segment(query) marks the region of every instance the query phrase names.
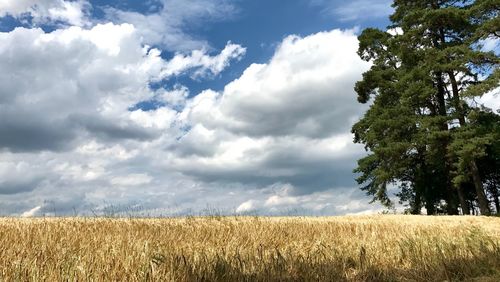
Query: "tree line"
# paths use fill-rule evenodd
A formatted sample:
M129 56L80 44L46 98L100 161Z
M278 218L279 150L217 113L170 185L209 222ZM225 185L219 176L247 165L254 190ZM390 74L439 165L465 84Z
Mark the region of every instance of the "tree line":
M456 0L395 0L393 4L394 12L390 17L391 24L386 31L369 27L360 34L358 54L363 60L372 62L372 66L355 85L358 101L362 103L369 103L370 107L361 119L352 126L354 141L365 145L368 155L359 160L355 170L358 174L357 182L366 193L389 208L394 205L393 190L400 203L406 203L408 213L420 214L424 207L427 214L477 214L488 215L500 213L500 111L496 112L479 104L476 99L489 92L498 93L500 89L499 53L500 19L500 2L496 0L478 0L474 1ZM488 44L494 46L493 51L485 48Z

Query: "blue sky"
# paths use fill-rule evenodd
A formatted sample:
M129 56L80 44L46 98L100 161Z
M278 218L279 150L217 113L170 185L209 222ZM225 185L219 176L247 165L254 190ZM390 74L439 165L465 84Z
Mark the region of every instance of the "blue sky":
M284 214L294 211L302 214L329 215L379 212L380 206L368 204L369 200L357 187L352 172L358 158L364 154L363 147L352 143L350 126L366 109L357 103L353 85L370 66L358 58L356 35L365 27L387 28L391 1L266 0L169 0L127 1L9 0L0 4L0 214L25 216L59 214L87 214L91 211L105 212L110 205L123 210L136 210L141 213L170 215L200 213L208 207L235 213Z
M331 0L321 1L301 0L287 1L285 6L281 0L258 0L252 1L236 0L227 2L234 6L234 11L221 19L205 22L194 19L192 23L185 24L186 32L202 40L206 40L209 47L214 51L223 49L228 40L248 48L246 54L240 61L236 62L222 74L209 80L199 81L180 76L164 83L166 87L173 83L179 82L189 86L192 92L196 93L208 88L219 90L229 82L238 77L247 66L252 63L265 63L273 54L276 47L284 37L293 34L304 36L320 31L330 30L335 28L346 29L372 27L384 28L390 23L383 10L374 16L348 13L343 17L341 10L346 1ZM162 5L161 1L128 1L94 0L89 2L92 7L89 12L92 19L96 21L106 21L105 9L111 7L128 11L149 14L153 14L161 9ZM0 31L7 32L19 26L31 27L22 20L8 15L0 19ZM52 31L58 27L49 21L38 25L46 31ZM381 8L377 5L383 4L390 11L390 1L385 0L374 1L376 10ZM175 50L163 50L162 56L167 59L174 55ZM353 1L349 5L370 5L370 1Z

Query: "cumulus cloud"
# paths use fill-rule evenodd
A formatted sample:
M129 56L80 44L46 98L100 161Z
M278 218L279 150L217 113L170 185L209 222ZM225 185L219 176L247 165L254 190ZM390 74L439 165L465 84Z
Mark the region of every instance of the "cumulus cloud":
M159 77L167 77L181 74L187 69L195 69L191 77L195 78L204 77L210 75L219 75L223 70L229 66L231 60L240 60L244 55L247 49L239 45L228 42L224 49L217 55L212 57L206 54L206 50L195 50L187 55L180 53L176 54L164 67Z
M16 162L10 161L2 161L0 164L0 195L5 195L29 192L34 190L44 180L43 173L44 168L42 166L41 168L36 165L31 164L25 161L20 161Z
M35 23L64 23L51 33L39 29L19 28L0 34L0 117L0 213L30 216L46 214L82 214L144 211L145 215L172 215L196 213L212 207L226 211L284 214L294 210L314 215L359 213L368 209L362 190L355 188L353 170L357 158L364 154L362 146L353 144L349 128L367 107L357 103L353 85L370 66L355 54L359 43L353 30L331 30L303 37L289 36L283 39L268 63L250 65L239 77L219 91L209 90L191 94L187 87L178 84L153 89L149 87L186 74L197 80L208 79L220 75L231 63L245 55L246 48L230 42L218 53L202 39L186 34L187 28L207 22L227 19L238 12L230 0L159 0L157 9L146 13L104 8L106 19L116 22L87 25L88 1L38 0L0 2L0 16L8 14L20 19L30 15ZM324 8L346 21L355 20L368 13L377 17L388 13L385 1L357 1L330 6L334 2L320 1ZM173 54L169 60L164 50Z
M47 33L39 29L18 28L10 32L0 34L0 69L9 70L0 75L0 148L16 151L68 150L75 146L74 142L82 139L93 138L111 142L123 139L143 141L157 138L159 133L151 130L145 122L147 114L139 115L127 110L141 101L157 96L164 101L173 103L186 98L176 90L153 93L148 85L150 81L184 73L195 67L198 73L210 72L215 74L223 70L231 60L242 55L244 48L238 45L230 44L226 47L235 52L227 52L225 48L221 53L212 57L205 54L201 57L183 56L190 63L178 65L175 60L166 61L161 58L158 50L144 47L134 27L129 24L109 24L97 25L90 29L72 27ZM154 122L169 125L167 117L174 118L171 113L176 111L163 109L163 119ZM175 64L175 73L170 71Z
M268 64L253 64L245 70L241 77L227 85L222 93L206 91L191 101L184 113L188 119L203 125L209 129L224 128L232 132L258 137L273 136L301 136L313 138L326 137L336 133L346 133L351 123L365 108L353 102L352 85L368 67L368 63L361 61L355 52L358 43L356 37L352 31L335 30L330 32L322 32L303 38L292 36L285 38Z
M265 214L276 215L317 215L347 214L378 213L382 211L383 207L378 204L368 206L361 191L357 189L336 187L325 191L318 191L303 195L291 195L290 192L295 188L288 184L280 184L278 183L261 189L259 193L249 193L244 195L252 198L243 202L236 208L236 212L241 213Z
M135 101L149 94L145 86L149 77L139 70L143 63L152 58L139 47L132 25L97 25L89 30L73 27L46 33L40 29L29 29L19 28L7 33L0 33L0 40L4 43L0 48L0 69L6 69L10 71L0 76L2 97L0 104L2 119L0 126L0 146L14 151L50 149L51 150L66 149L77 138L82 136L80 130L95 135L136 138L144 135L129 121L122 118L119 123L106 122Z
M78 0L74 1L62 0L4 0L0 2L0 17L7 15L9 15L25 21L27 16L31 16L33 24L43 24L51 22L60 22L66 24L77 26L83 26L91 24L88 15L91 5L87 0Z
M356 102L352 85L369 66L356 56L357 40L353 31L332 30L304 37L292 36L285 38L267 64L252 64L243 74L220 91L207 90L192 97L187 88L179 85L166 89L152 90L148 85L153 81L182 73L215 75L245 52L243 47L229 43L220 54L211 56L206 53L179 55L181 65L162 58L159 50L145 46L136 28L128 24L106 24L87 29L73 27L46 33L39 29L16 29L7 33L0 33L0 68L10 70L0 76L0 109L0 123L0 163L2 204L0 213L17 214L30 213L34 207L41 207L31 214L86 214L97 212L122 211L144 209L147 214L187 214L201 211L208 206L240 212L252 211L277 214L284 210L297 209L322 214L357 212L361 208L338 210L335 204L363 197L354 187L352 170L363 149L353 143L348 127L365 109ZM152 100L159 102L159 106L148 110L135 107L139 102Z
M351 31L334 30L329 32L323 32L302 38L295 36L285 38L268 64L253 64L237 79L226 86L222 92L205 91L188 101L179 118L190 130L168 149L174 154L171 163L172 167L203 181L214 182L218 181L237 182L265 186L280 182L289 183L296 187L296 193L308 193L333 187L354 186L352 170L355 166L355 159L362 154L362 147L352 144L352 136L348 133L351 125L366 108L356 103L352 85L359 79L362 72L368 69L369 64L359 59L355 52L358 44L355 34Z

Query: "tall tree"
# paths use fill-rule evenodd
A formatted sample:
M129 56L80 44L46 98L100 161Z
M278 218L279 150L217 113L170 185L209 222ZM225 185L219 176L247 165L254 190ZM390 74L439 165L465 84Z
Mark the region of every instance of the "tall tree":
M498 56L492 52L486 52L481 49L481 41L497 36L498 10L497 1L424 0L420 1L396 0L393 5L395 12L390 18L392 22L389 32L368 28L359 37L360 43L358 53L362 59L373 63L371 68L355 86L359 102L365 103L372 97L373 102L366 114L352 129L356 142L363 143L370 154L358 162L359 183L365 185L361 188L385 205L392 204L386 190L388 185L401 186L400 199L410 203L412 212L417 213L421 206L425 206L428 213L433 214L441 200L445 201L447 214L458 214L458 204L465 215L469 212L468 198L463 184L471 179L475 189L475 195L482 214L487 215L491 212L483 185L484 179L476 162L487 154L487 149L495 140L492 132L478 130L478 125L474 121L474 115L484 110L471 105L470 101L499 86Z

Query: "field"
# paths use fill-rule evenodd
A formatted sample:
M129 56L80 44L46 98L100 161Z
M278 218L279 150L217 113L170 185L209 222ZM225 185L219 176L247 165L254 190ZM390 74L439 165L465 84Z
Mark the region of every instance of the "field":
M167 219L46 218L32 219L0 218L0 281L445 281L500 281L500 218L472 217L438 217L381 215L356 217L283 217L277 218L255 217L194 217Z

